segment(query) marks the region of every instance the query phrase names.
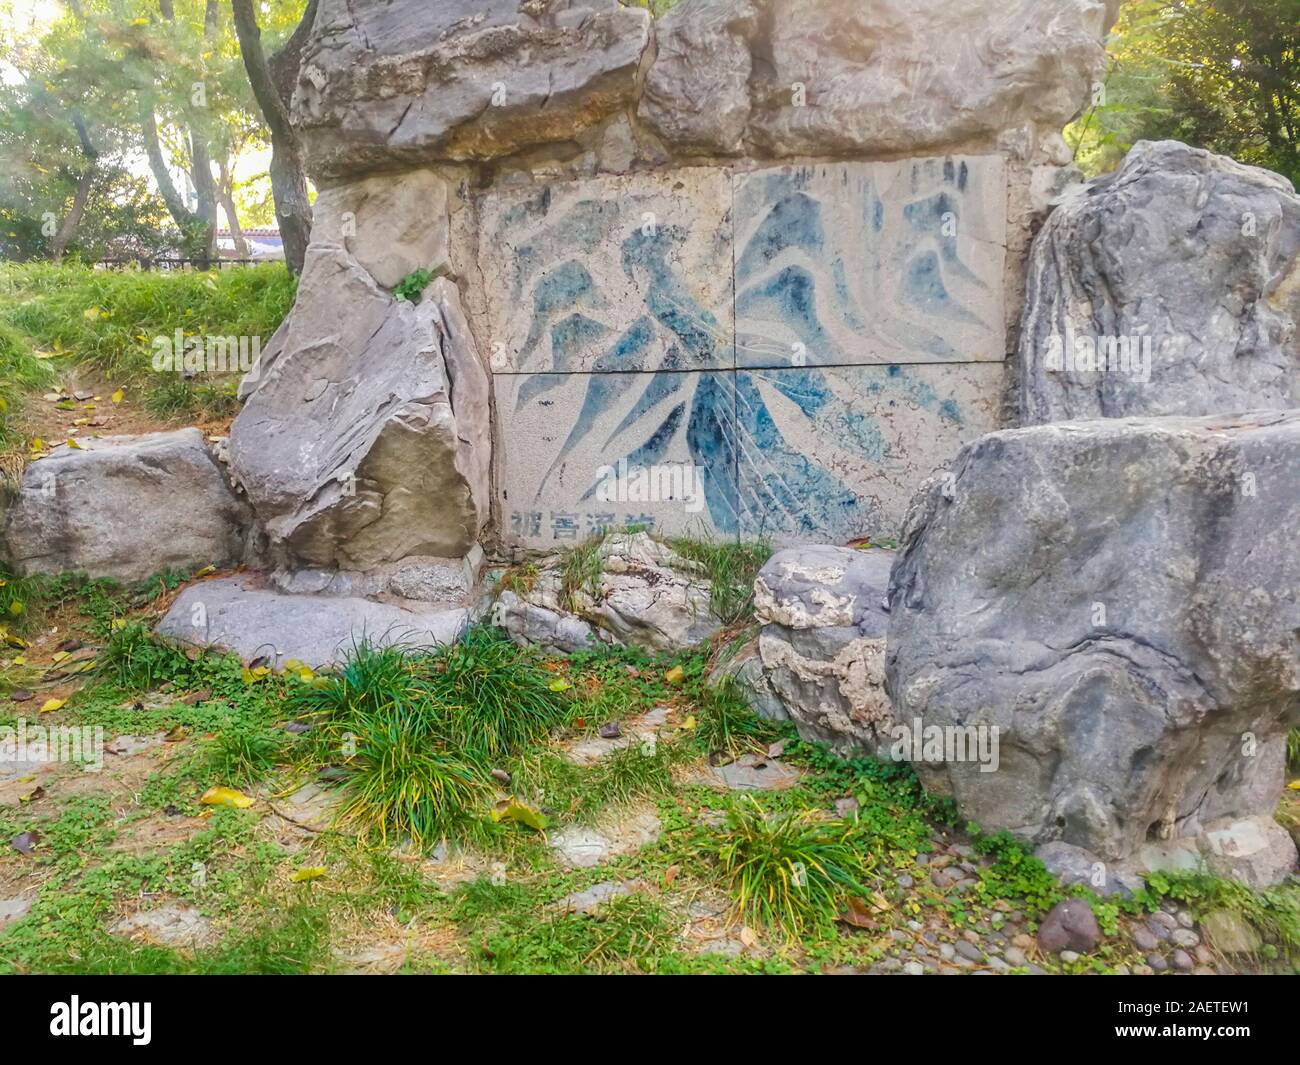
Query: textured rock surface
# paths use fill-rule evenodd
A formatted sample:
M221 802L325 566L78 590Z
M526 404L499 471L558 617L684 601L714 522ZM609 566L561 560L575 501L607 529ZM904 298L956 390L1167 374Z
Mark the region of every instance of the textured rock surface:
M1101 940L1101 931L1089 904L1084 899L1068 899L1055 905L1042 922L1037 937L1039 948L1048 953L1059 953L1069 950L1079 953L1087 953L1094 949Z
M487 512L490 436L486 374L461 311L456 287L443 278L432 282L417 305L392 299L341 245L319 242L312 245L283 344L264 353L255 387L230 432L230 463L276 547L291 563L362 570L413 555L461 557L473 547Z
M562 3L525 3L509 0L321 0L292 102L295 122L304 132L313 171L326 177L415 164L423 160L492 158L511 154L529 146L570 139L576 131L607 116L632 100L636 71L649 36L649 13L623 7L615 0L568 0Z
M1030 126L1055 133L1072 118L1105 66L1101 40L1115 10L1095 0L1012 0L993 9L983 0L882 0L869 4L846 4L833 0L688 0L656 23L657 56L648 73L638 115L674 149L709 154L734 154L744 142L753 154L779 156L865 152L907 152L954 144L995 143L1000 134Z
M386 602L332 595L285 594L272 590L260 577L242 576L193 583L180 594L157 628L158 634L186 643L232 651L246 661L265 657L273 668L291 659L322 667L340 663L355 646L366 639L373 644L431 647L455 641L472 621L473 610L465 607L431 607L426 604Z
M1033 423L1084 418L1174 414L1197 415L1300 405L1300 198L1282 176L1174 142L1143 142L1134 147L1120 170L1069 191L1034 241L1020 344L1022 422ZM1088 369L1090 352L1097 351L1106 372ZM1138 355L1125 369L1124 353Z
M830 546L810 546L779 551L764 565L755 582L755 615L763 625L759 638L759 652L765 680L805 738L827 742L839 748L876 751L887 738L893 718L884 685L885 637L888 619L885 601L894 552L879 549L861 550Z
M574 589L566 597L559 559L544 564L529 589L519 592L504 589L493 607L492 620L520 643L530 643L565 652L588 648L595 643L621 643L658 651L671 651L697 645L721 629L721 622L711 613L709 584L693 565L645 533L611 535L599 546L601 571L598 584Z
M1063 839L1110 861L1133 855L1148 839L1203 836L1217 819L1270 815L1282 787L1285 732L1300 716L1300 663L1294 635L1300 625L1300 556L1293 547L1300 516L1300 411L1199 419L1123 419L1057 424L993 433L961 451L950 478L935 478L916 499L890 586L887 674L897 717L931 725L997 728L1000 750L999 770L984 776L974 763L917 763L926 786L953 795L964 817L1043 843Z
M20 493L9 506L4 523L9 562L19 574L83 571L92 576L133 582L165 570L192 572L207 565L224 565L241 561L250 517L247 506L232 493L224 470L210 453L200 431L193 428L134 437L119 436L85 440L79 450L62 445L26 468Z
M313 240L342 244L352 257L383 287L392 289L406 276L419 269L434 271L448 267L447 187L443 179L431 171L419 169L398 175L376 175L320 191L313 209Z

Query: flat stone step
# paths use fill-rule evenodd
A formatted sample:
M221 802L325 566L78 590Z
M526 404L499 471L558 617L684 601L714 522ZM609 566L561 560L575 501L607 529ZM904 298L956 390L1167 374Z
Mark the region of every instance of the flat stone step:
M411 603L407 606L352 597L284 593L273 590L260 575L243 575L200 582L183 590L156 629L159 634L189 644L235 652L246 662L265 657L269 666L279 667L292 658L318 668L340 664L363 639L379 646L399 645L414 648L432 648L456 641L472 621L472 608Z

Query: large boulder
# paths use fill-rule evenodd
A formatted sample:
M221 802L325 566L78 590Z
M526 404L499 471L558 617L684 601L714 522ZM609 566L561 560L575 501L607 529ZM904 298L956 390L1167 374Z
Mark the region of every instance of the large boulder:
M1085 418L1151 415L1195 415L1300 406L1300 199L1284 177L1175 142L1142 142L1133 148L1120 170L1068 191L1038 235L1032 248L1019 350L1021 421L1029 424Z
M312 173L329 178L419 164L423 161L480 159L508 155L534 145L569 140L576 132L614 113L632 100L639 63L649 40L649 14L610 0L565 0L561 3L476 0L321 0L304 55L293 99L294 123L304 132Z
M1103 37L1118 5L1091 0L1010 0L992 11L986 0L888 0L851 4L836 0L687 0L655 22L656 56L648 71L638 116L675 151L710 155L740 152L777 157L850 153L917 153L960 145L995 147L1006 134L1018 140L1026 129L1055 134L1074 116L1104 69Z
M417 303L394 299L340 244L317 240L311 245L291 319L257 366L251 392L230 433L230 463L272 541L290 565L364 570L411 556L464 557L474 546L488 509L490 447L487 376L463 315L456 286L443 277L432 282Z
M456 641L475 618L469 607L438 607L392 599L385 601L333 595L285 594L272 589L262 575L248 574L193 583L180 594L157 627L158 634L181 643L235 653L246 662L261 662L278 669L293 659L316 668L341 665L360 644L430 649Z
M828 743L841 750L879 752L890 746L893 717L885 687L884 668L888 615L885 601L894 552L881 549L859 550L843 547L816 545L778 551L764 566L755 581L755 616L764 625L757 640L765 687L775 695L804 738ZM750 682L751 689L766 690Z
M962 449L949 474L931 480L914 501L890 584L887 677L897 716L947 736L972 729L997 743L993 767L972 761L913 758L925 786L953 796L963 816L1039 843L1064 840L1108 862L1130 858L1155 841L1193 838L1215 850L1213 833L1229 822L1270 815L1282 790L1287 729L1300 722L1300 557L1294 534L1300 523L1300 411L1191 419L1173 417L1060 423L993 433Z
M192 571L210 565L228 565L242 561L251 517L247 505L232 492L224 469L211 454L199 429L190 428L135 437L121 436L82 439L76 448L64 444L26 468L18 495L9 505L3 526L9 563L19 575L80 571L98 577L134 582L164 571Z

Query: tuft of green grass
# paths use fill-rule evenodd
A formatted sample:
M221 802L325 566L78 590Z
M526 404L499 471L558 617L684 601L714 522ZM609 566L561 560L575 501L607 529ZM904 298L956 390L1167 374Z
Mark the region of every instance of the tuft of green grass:
M199 771L207 777L227 785L241 785L253 783L267 774L281 761L285 753L286 741L285 734L280 730L244 721L239 721L224 727L211 738L204 742L198 754Z
M95 660L95 675L98 680L108 683L125 692L142 693L150 690L165 682L185 677L190 671L191 662L181 650L157 640L147 624L138 621L124 623L112 629L108 638Z
M481 626L468 632L462 641L428 654L413 654L399 647L357 646L341 670L290 691L286 707L293 716L310 716L314 726L308 734L314 763L334 766L345 773L342 820L381 839L406 836L421 850L486 813L494 787L489 773L513 754L541 741L551 729L568 721L573 711L566 684L544 668L537 653L517 647L496 630Z
M754 582L759 571L773 553L771 546L764 543L738 543L677 538L669 541L669 545L678 555L702 568L711 586L711 610L726 625L735 624L752 617Z
M375 838L382 845L407 839L419 850L426 850L453 831L469 815L486 807L491 791L483 767L432 741L426 731L410 729L412 717L392 707L356 720L357 733L348 742L345 766L350 772L344 784L344 796L339 816L340 823L358 828L361 834Z
M1290 730L1287 739L1287 765L1294 772L1300 772L1300 728Z
M17 331L0 319L0 448L11 449L22 443L19 434L10 421L20 409L23 395L51 382L55 374L47 362L37 359Z
M605 534L598 534L565 552L561 560L561 580L560 603L563 608L573 613L579 613L579 596L583 595L594 599L599 597L603 570L602 546L606 538Z
M823 820L811 812L767 813L751 796L730 810L722 833L702 845L703 852L716 860L720 875L734 897L737 914L755 924L782 929L793 936L810 928L829 928L850 897L868 897L872 865L851 822Z
M733 676L723 676L716 685L703 685L696 694L697 724L695 739L707 754L723 753L734 756L744 750L759 748L774 739L778 731L773 724L762 719L752 709Z
M468 753L477 760L495 762L539 742L554 728L568 723L574 711L567 683L545 668L536 652L515 645L499 631L482 625L469 631L462 640L436 652L421 669L423 691L437 704L442 720L439 731L450 748Z

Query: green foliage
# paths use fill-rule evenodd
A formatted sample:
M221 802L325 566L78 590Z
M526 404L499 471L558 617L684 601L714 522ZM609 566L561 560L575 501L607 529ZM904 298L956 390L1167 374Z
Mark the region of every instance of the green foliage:
M994 858L994 865L980 871L981 884L979 890L981 896L1016 900L1030 916L1042 915L1065 896L1059 884L1040 860L1034 857L1030 849L1005 831L987 836L973 823L967 826L976 852Z
M418 301L424 290L434 278L434 273L428 269L420 268L408 274L399 281L393 292L394 298L414 303Z
M1139 139L1176 139L1282 173L1294 182L1300 182L1300 91L1295 74L1300 65L1300 12L1294 0L1129 0L1109 40L1110 65L1104 86L1082 118L1065 130L1078 162L1090 176L1114 168L1128 148Z
M1274 888L1256 891L1235 880L1208 874L1167 872L1148 875L1146 889L1135 893L1134 906L1154 910L1162 899L1173 899L1189 907L1198 919L1215 910L1228 910L1245 919L1263 937L1266 955L1279 956L1291 962L1300 961L1300 882L1293 878Z
M564 683L543 667L537 653L516 646L498 630L483 626L470 630L463 640L432 655L421 672L424 689L440 708L444 720L443 736L451 748L469 752L476 760L496 761L544 739L551 729L568 722L574 711Z
M671 541L670 546L680 556L701 566L711 585L711 609L725 624L730 625L748 619L752 613L755 577L772 554L772 548L768 544L719 542L679 538Z
M1294 772L1300 772L1300 728L1290 730L1287 737L1287 765Z
M777 731L771 723L764 720L754 713L734 677L724 675L716 686L703 685L696 696L696 740L707 754L723 753L735 756L747 748L758 747L774 739Z
M54 374L48 363L35 358L19 333L0 319L0 449L14 448L20 442L10 420L20 410L23 394L46 385L53 380Z
M606 538L605 534L599 534L563 553L561 561L561 580L560 601L563 608L574 613L581 613L580 597L597 598L600 592L603 563L602 547Z
M105 374L117 383L163 386L163 379L180 375L169 371L161 374L152 367L156 338L173 339L178 328L185 337L206 336L271 337L292 304L296 283L280 263L211 271L144 272L135 270L106 271L70 264L29 263L0 266L0 322L30 339L34 347L57 354L62 353Z
M534 653L516 647L493 629L475 628L459 642L429 655L415 655L397 647L358 646L340 671L290 692L288 710L312 719L316 760L340 766L346 772L344 820L385 840L392 834L409 836L413 844L424 849L472 817L485 814L492 785L488 772L512 755L542 740L553 727L567 722L572 712L570 699Z
M678 922L656 901L639 892L607 901L595 915L561 914L539 920L531 912L508 912L489 929L481 954L483 968L498 974L574 974L596 972L623 973L654 971L660 960L670 954L676 943Z
M716 860L720 876L731 891L737 912L753 923L796 934L811 926L826 926L833 922L850 897L867 898L873 863L862 846L854 823L822 819L810 813L769 814L752 798L729 811L726 826L719 836L701 845L704 852Z
M181 650L155 639L148 625L139 621L133 621L114 628L96 659L95 673L99 679L125 692L138 693L147 692L162 683L183 677L190 672L191 662Z

